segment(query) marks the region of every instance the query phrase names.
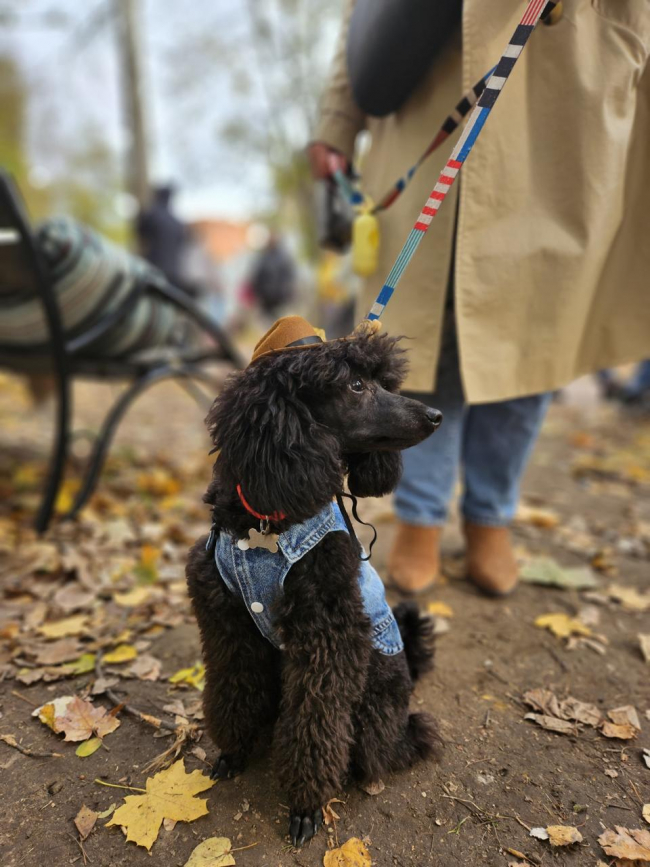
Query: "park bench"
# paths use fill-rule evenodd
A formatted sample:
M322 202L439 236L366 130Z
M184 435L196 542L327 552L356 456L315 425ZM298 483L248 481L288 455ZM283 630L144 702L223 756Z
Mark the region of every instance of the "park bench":
M237 369L243 366L241 357L221 327L183 290L169 283L161 273L143 260L115 246L91 230L65 217L48 220L37 230L32 230L15 183L8 174L0 170L0 366L21 374L51 374L56 394L56 426L43 495L35 520L36 529L42 533L50 524L65 474L73 436L72 386L75 379L122 380L128 385L108 409L93 444L78 492L65 518L76 516L94 491L116 429L132 402L149 387L167 378L178 381L199 401L205 404L206 395L195 383L215 384L207 365L220 360Z

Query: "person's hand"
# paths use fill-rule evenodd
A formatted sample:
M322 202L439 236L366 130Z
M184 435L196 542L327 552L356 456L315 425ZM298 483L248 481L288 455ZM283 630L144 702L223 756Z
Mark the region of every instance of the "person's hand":
M321 142L312 142L307 149L307 153L310 164L312 175L317 180L329 178L336 170L340 169L346 173L348 169L348 162L344 155L338 151Z

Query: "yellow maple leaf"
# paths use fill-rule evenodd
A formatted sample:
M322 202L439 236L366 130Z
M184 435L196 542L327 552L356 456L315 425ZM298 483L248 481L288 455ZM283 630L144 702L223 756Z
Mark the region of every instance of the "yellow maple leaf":
M184 760L180 759L170 767L147 779L145 794L126 796L124 804L117 809L108 825L117 825L122 827L127 839L149 850L157 838L162 822L165 818L175 821L191 822L208 813L207 803L206 799L196 799L195 795L212 787L215 783L200 771L196 770L189 774L185 771Z
M121 644L103 657L103 661L110 664L117 664L126 662L135 659L137 655L137 651L134 646L126 644Z
M584 839L578 829L572 826L553 825L546 828L551 846L557 847L570 845L581 842Z
M365 845L359 838L350 838L343 846L331 850L325 853L323 860L324 867L371 867L372 861Z
M230 839L223 837L207 839L198 845L192 852L184 867L231 867L236 863L234 858L231 853L231 843Z
M204 691L205 681L205 667L202 663L198 662L193 667L182 669L169 677L169 681L174 684L183 683L187 683L193 686L200 691Z
M534 620L534 625L540 628L546 628L559 638L565 638L575 634L579 635L588 636L592 634L591 630L580 621L571 617L565 613L553 613L539 616Z
M38 627L38 631L47 638L55 639L79 635L84 631L88 619L87 615L76 615L57 621L45 623Z

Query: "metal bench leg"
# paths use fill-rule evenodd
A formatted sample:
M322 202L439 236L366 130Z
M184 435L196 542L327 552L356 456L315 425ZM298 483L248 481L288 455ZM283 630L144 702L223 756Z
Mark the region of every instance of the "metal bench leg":
M35 527L38 533L43 533L48 527L53 514L57 498L61 485L69 453L71 410L71 388L70 379L67 373L61 372L56 376L57 396L56 421L56 430L50 458L46 483L42 501L35 522Z
M119 423L135 399L151 386L163 380L179 377L200 379L211 384L212 378L198 367L188 366L181 368L170 366L163 366L143 375L132 383L120 396L106 415L89 460L82 485L69 512L62 517L66 520L74 518L85 505L93 493Z

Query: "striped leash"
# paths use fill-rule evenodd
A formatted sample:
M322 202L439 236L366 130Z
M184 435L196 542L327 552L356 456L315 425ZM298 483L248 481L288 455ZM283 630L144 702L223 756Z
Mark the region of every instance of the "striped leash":
M368 213L375 214L387 209L396 201L410 182L417 171L426 160L459 126L472 109L483 92L491 75L496 71L494 66L490 71L479 80L470 90L465 93L451 114L449 114L428 146L416 162L385 194L376 205L368 208ZM354 187L346 174L339 168L336 159L332 159L332 174L341 192L353 207L357 208L363 205L365 201L364 194Z
M406 241L366 319L375 320L380 318L401 278L474 145L501 91L517 60L541 17L550 13L557 3L552 0L529 0L523 16L502 56L490 77L471 114L464 130Z

